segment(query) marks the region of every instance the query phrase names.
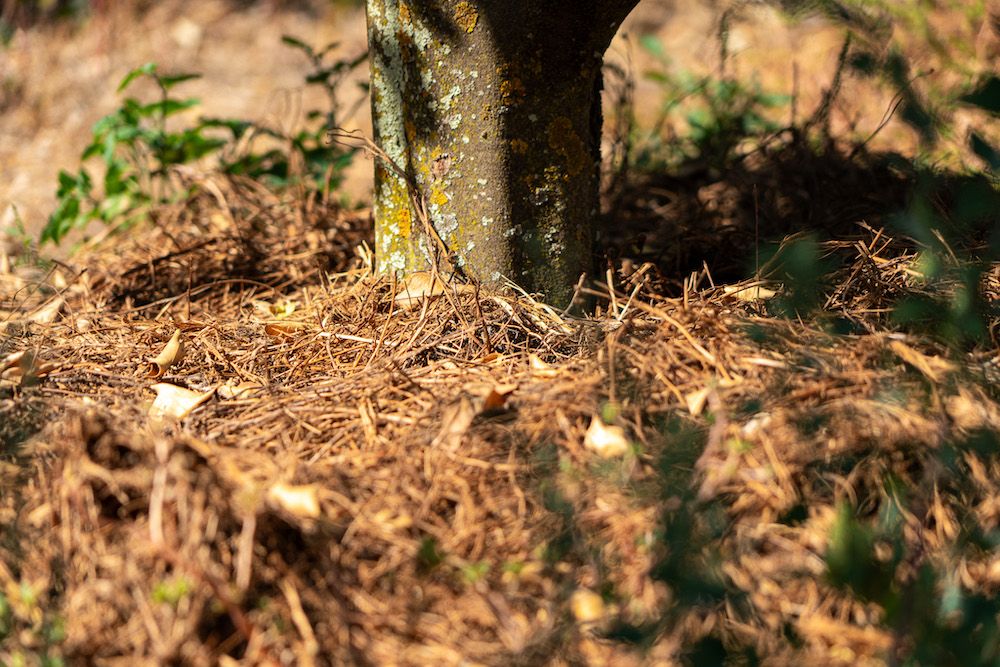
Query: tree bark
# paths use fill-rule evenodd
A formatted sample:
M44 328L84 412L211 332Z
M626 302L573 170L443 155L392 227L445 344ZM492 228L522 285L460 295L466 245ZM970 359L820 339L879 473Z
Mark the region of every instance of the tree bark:
M457 271L486 284L499 284L505 277L559 305L568 302L580 274L592 268L592 220L598 211L598 173L600 162L600 95L603 55L619 25L638 0L367 0L374 138L391 163L375 161L376 257L380 270L399 274L426 269L434 260L448 259ZM432 231L429 236L412 195L425 205Z

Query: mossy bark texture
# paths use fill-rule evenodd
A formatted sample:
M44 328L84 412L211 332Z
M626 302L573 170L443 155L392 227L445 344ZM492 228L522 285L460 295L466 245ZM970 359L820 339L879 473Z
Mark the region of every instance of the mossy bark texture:
M375 179L376 256L380 270L400 274L425 269L436 260L448 260L459 272L486 284L496 284L507 278L555 303L566 303L581 272L590 270L592 262L592 220L597 212L600 127L600 86L603 55L619 25L638 0L367 0L375 141L392 164L377 160ZM423 204L435 234L429 237L410 192Z

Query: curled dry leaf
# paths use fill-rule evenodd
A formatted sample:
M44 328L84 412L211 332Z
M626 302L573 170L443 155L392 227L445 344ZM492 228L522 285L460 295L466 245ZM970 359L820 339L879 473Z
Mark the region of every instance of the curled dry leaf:
M298 308L298 302L288 300L278 303L272 303L261 300L252 300L251 302L259 315L265 320L282 319L288 319Z
M555 377L558 373L557 369L540 358L540 357L533 353L529 355L529 361L533 375L540 377Z
M167 383L158 383L151 386L157 395L149 411L149 415L154 418L171 417L180 419L189 415L193 410L206 401L215 393L216 387L204 392L199 392Z
M685 396L686 407L693 416L699 416L703 410L711 391L711 387L705 387L689 393Z
M481 410L483 412L495 411L504 408L508 398L517 388L517 384L502 384L495 385L486 393Z
M444 293L445 287L443 282L437 275L430 272L423 271L409 274L393 299L402 310L409 310L418 306L423 299L438 296Z
M30 384L32 380L43 377L56 368L56 364L48 363L40 363L36 355L29 351L20 351L8 355L0 361L0 386L22 386Z
M273 337L281 337L286 338L291 337L309 327L308 323L300 321L283 321L271 322L266 323L264 329L266 334Z
M28 320L38 324L49 324L53 322L58 318L62 311L65 301L62 297L55 297L36 309L29 315Z
M593 623L602 619L605 613L605 606L603 600L600 595L587 589L579 589L572 594L570 601L570 608L573 615L577 622L584 624Z
M622 456L629 450L629 444L623 429L618 426L606 425L600 417L594 416L584 438L584 446L603 458L610 458Z
M183 359L184 353L184 345L181 335L181 329L176 329L168 342L157 356L148 360L148 364L147 377L155 379L161 378L173 364L178 363Z
M774 297L778 292L764 287L760 285L742 286L736 285L728 285L723 287L724 293L740 300L750 302L760 300L766 300Z
M911 366L917 370L933 383L940 383L946 375L956 370L954 364L942 358L923 354L900 341L896 340L890 342L889 347L903 362Z
M470 285L460 284L446 285L441 276L426 271L411 273L405 280L394 298L397 307L405 311L419 306L423 300L440 296L450 289L458 293L468 293L475 289Z
M460 399L445 409L441 427L431 444L431 447L444 446L450 451L456 451L461 443L463 437L471 425L478 411L470 398L463 395Z
M238 382L231 380L217 389L217 393L223 398L227 399L242 398L249 398L255 395L264 388L262 384L246 381L242 382Z
M274 506L296 517L314 519L320 517L321 509L319 501L318 488L314 485L290 485L282 483L278 483L270 487L267 493L268 501Z

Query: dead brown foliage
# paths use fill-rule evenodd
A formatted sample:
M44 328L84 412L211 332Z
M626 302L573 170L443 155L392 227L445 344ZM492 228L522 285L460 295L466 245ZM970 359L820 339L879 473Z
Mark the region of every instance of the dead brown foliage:
M286 664L674 664L703 636L754 649L772 664L886 664L900 640L881 623L883 610L826 584L824 557L838 502L851 501L863 517L883 501L889 471L913 490L905 519L906 562L896 575L905 580L925 561L947 568L966 590L994 594L1000 582L996 554L953 551L958 532L971 525L988 532L1000 526L1000 462L970 451L960 455L967 486L949 484L933 452L962 435L1000 428L1000 407L984 379L996 376L996 360L983 355L954 359L930 343L881 329L878 283L904 290L913 278L913 255L890 252L883 233L829 250L856 256L826 304L871 327L868 335L832 336L809 324L766 316L765 293L713 287L702 273L676 299L657 296L638 273L604 292L598 314L585 320L564 315L518 292L489 293L452 286L407 308L398 286L372 275L363 249L365 218L333 209L317 199L285 201L243 183L215 179L184 209L162 211L153 229L112 243L46 275L4 274L2 355L7 383L0 400L4 440L21 445L5 453L0 582L16 628L0 646L0 658L44 649L43 625L63 619L66 637L53 648L71 663ZM148 416L154 381L212 394L183 420ZM599 414L621 427L631 446L622 457L602 459L587 447L588 425ZM152 379L148 365L178 329L185 352ZM725 595L695 604L685 597L685 580L715 580ZM651 629L644 647L615 641L606 634L623 624ZM659 538L683 518L692 526L683 544Z

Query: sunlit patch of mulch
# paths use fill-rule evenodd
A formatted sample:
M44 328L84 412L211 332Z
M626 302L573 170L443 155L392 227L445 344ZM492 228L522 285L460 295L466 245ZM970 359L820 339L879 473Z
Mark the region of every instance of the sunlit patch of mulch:
M824 558L840 505L848 502L865 521L886 504L886 476L908 488L900 585L930 562L952 574L962 590L994 595L1000 585L1000 558L993 552L955 549L959 532L1000 528L1000 462L994 453L959 446L975 434L1000 432L995 355L950 353L927 340L888 330L866 280L911 290L913 256L879 241L828 249L857 255L827 304L870 332L835 336L816 322L771 317L767 305L783 288L775 283L712 286L706 273L694 277L679 298L659 297L639 273L627 284L598 288L598 315L577 319L514 290L491 292L453 284L422 291L372 275L365 219L312 199L291 202L243 183L215 179L186 208L160 211L154 227L31 277L12 267L4 277L1 407L4 445L0 587L6 606L0 658L49 652L70 662L311 664L679 664L707 639L784 664L886 664L907 646L883 622L884 610L828 583ZM176 419L159 400L165 384L193 400ZM943 469L937 451L955 450L953 469Z

